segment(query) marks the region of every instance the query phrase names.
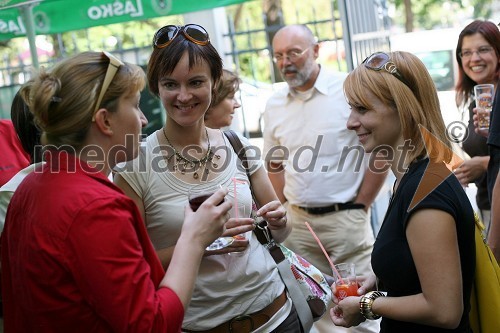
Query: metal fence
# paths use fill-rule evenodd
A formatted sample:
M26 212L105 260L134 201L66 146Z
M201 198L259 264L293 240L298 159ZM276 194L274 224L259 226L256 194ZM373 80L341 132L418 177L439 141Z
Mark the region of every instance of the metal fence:
M385 0L331 0L330 5L330 11L327 18L324 13L318 14L312 6L311 9L313 19L307 19L299 12L295 12L295 17L286 19L281 13L271 26L267 23L271 21L263 12L263 27L259 29L252 28L248 25L244 28L236 31L232 18L228 17L229 32L225 36L231 40L231 51L225 54L232 57L237 69L240 69L248 64L253 78L257 78L256 68L255 64L265 62L269 67L266 72L270 74L264 80L272 82L280 82L281 78L277 74L272 61L272 49L271 40L277 30L286 24L305 24L313 31L319 43L333 45L334 54L332 54L334 70L350 71L370 53L376 50L389 50L389 35L390 23L387 13L387 5ZM267 44L256 46L255 39L263 40L265 38Z

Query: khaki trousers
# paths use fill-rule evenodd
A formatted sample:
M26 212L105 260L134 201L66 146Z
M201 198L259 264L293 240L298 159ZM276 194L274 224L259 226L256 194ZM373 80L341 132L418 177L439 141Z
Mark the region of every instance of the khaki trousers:
M321 215L311 215L294 205L287 205L287 213L288 221L292 223L293 230L284 243L284 245L304 257L324 273L329 275L333 274L326 258L304 222L308 222L321 241L333 263L339 263L346 262L355 263L357 275L373 274L371 267L371 253L373 249L374 238L370 223L370 214L361 209L347 210ZM315 324L310 332L317 333L339 333L343 332L358 333L379 332L380 320L374 321L366 321L359 326L347 329L335 326L331 321L328 308L327 313Z

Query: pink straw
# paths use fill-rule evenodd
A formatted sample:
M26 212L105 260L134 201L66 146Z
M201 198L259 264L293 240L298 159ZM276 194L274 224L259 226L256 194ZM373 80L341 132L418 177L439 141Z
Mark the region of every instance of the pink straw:
M306 226L309 230L323 252L329 263L332 269L332 271L336 273L339 279L341 284L344 284L344 282L340 275L335 266L331 260L325 249L320 240L313 230L312 229L308 222L306 220L305 224Z
M238 208L237 187L237 183L246 183L243 181L239 180L234 177L232 178L233 186L234 204L234 212L235 210L234 218L238 219L239 215Z

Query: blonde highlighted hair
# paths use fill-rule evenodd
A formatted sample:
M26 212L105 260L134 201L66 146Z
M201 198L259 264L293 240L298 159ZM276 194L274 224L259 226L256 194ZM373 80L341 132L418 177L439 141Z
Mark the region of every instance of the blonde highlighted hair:
M101 52L84 52L63 60L49 70L41 69L34 79L32 85L28 87L29 93L28 105L35 118L36 123L42 131L42 143L62 147L69 146L78 150L83 142L91 125L93 114L109 63L109 59ZM145 73L139 66L126 63L119 68L104 96L100 106L107 108L111 112L116 111L118 100L121 96L130 96L142 90L145 86Z
M427 155L433 162L450 161L452 157L451 144L447 136L446 129L442 116L436 88L425 66L420 59L411 53L398 51L388 53L391 62L395 64L399 72L408 84L403 83L390 73L384 70L376 71L361 64L349 74L344 83L344 92L350 105L361 106L368 109L372 108L364 92L369 91L386 105L393 108L397 111L401 125L403 138L409 141L414 148L408 155L408 164ZM418 125L420 125L427 129L433 136L444 144L449 149L445 149L434 140L424 140Z

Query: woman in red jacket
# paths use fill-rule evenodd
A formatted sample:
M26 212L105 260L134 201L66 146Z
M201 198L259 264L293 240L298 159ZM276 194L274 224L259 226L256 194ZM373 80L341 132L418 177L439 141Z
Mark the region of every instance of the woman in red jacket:
M2 282L5 332L179 332L186 307L190 300L197 271L205 248L221 234L231 205L229 201L218 206L228 190L220 190L205 202L195 214L186 206L184 225L170 265L165 274L152 246L135 203L107 179L109 172L118 163L135 158L139 153L141 128L148 123L139 107L140 92L145 86L145 75L138 66L123 63L108 53L86 52L60 62L51 71L38 73L30 90L28 103L42 132L42 141L46 146L45 158L47 162L43 169L28 175L18 188L11 201L2 238Z

